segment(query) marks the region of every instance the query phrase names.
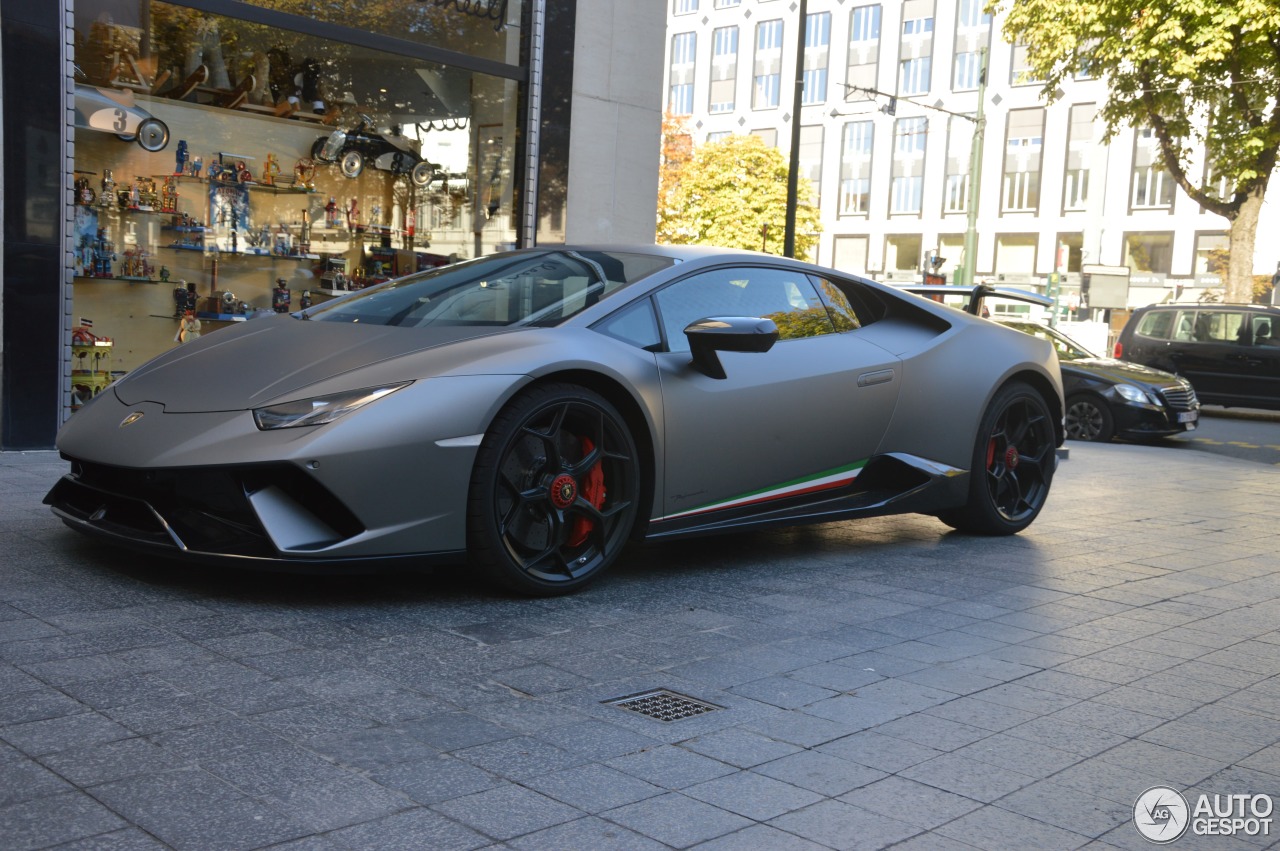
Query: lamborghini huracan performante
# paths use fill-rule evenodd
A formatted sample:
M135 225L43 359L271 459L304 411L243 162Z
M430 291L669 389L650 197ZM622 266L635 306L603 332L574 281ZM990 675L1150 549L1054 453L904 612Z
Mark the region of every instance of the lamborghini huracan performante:
M357 570L375 565L465 565L521 594L549 595L573 591L602 574L628 542L908 512L926 513L963 532L1002 536L1026 529L1046 503L1063 437L1063 399L1058 361L1049 343L890 287L776 256L705 248L556 246L497 254L390 281L291 315L258 318L173 349L118 380L71 417L57 441L71 468L45 499L73 529L176 558L296 570Z

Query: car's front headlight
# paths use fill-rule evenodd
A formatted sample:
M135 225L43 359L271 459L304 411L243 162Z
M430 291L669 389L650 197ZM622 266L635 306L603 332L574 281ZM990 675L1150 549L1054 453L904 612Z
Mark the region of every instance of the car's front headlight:
M1147 394L1142 390L1136 386L1125 384L1117 384L1115 387L1116 392L1127 401L1139 404L1151 404L1150 400Z
M274 405L252 410L258 429L266 430L320 425L332 422L340 417L406 386L411 382L397 384L346 392Z

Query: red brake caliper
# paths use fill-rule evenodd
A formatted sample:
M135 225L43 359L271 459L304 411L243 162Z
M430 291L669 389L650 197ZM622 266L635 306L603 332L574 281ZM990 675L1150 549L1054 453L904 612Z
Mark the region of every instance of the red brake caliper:
M598 510L603 505L606 495L602 461L599 461L583 476L579 484L579 492L582 498ZM577 516L573 521L567 543L571 546L579 546L586 540L595 523L587 517ZM594 443L584 436L580 441L584 457L594 449Z

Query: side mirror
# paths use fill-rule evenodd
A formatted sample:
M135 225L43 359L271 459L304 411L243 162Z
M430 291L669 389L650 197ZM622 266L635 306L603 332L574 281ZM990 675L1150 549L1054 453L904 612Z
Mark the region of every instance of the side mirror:
M724 380L727 376L716 352L721 351L762 353L768 351L780 337L776 324L770 319L746 317L711 317L697 320L683 330L689 342L694 367L709 377Z

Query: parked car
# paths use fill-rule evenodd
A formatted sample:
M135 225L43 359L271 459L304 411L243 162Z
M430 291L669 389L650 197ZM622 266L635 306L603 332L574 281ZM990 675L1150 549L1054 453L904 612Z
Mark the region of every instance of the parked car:
M1129 318L1114 347L1115 358L1174 372L1189 379L1202 403L1227 406L1280 410L1280 316L1280 307L1240 304L1165 304L1138 308Z
M1200 404L1190 381L1168 372L1095 355L1059 331L1036 322L1001 319L1002 324L1050 342L1058 352L1066 401L1066 436L1072 439L1105 442L1115 437L1144 441L1168 436L1197 428Z
M341 172L345 177L353 179L359 176L367 164L376 169L410 177L414 185L421 187L428 185L436 173L438 166L423 159L414 146L414 141L399 135L385 136L378 132L372 118L362 114L357 124L349 130L336 129L326 136L317 137L312 146L311 155L314 160L324 163L337 163Z
M76 530L170 557L282 569L367 569L374 561L404 565L465 564L518 593L549 595L575 590L604 572L627 542L910 512L932 515L962 532L1003 536L1025 530L1046 504L1062 439L1063 398L1057 356L1048 343L889 287L777 256L699 247L604 248L556 246L496 254L396 279L298 313L274 315L223 329L161 355L116 381L68 420L56 442L72 467L45 499Z

